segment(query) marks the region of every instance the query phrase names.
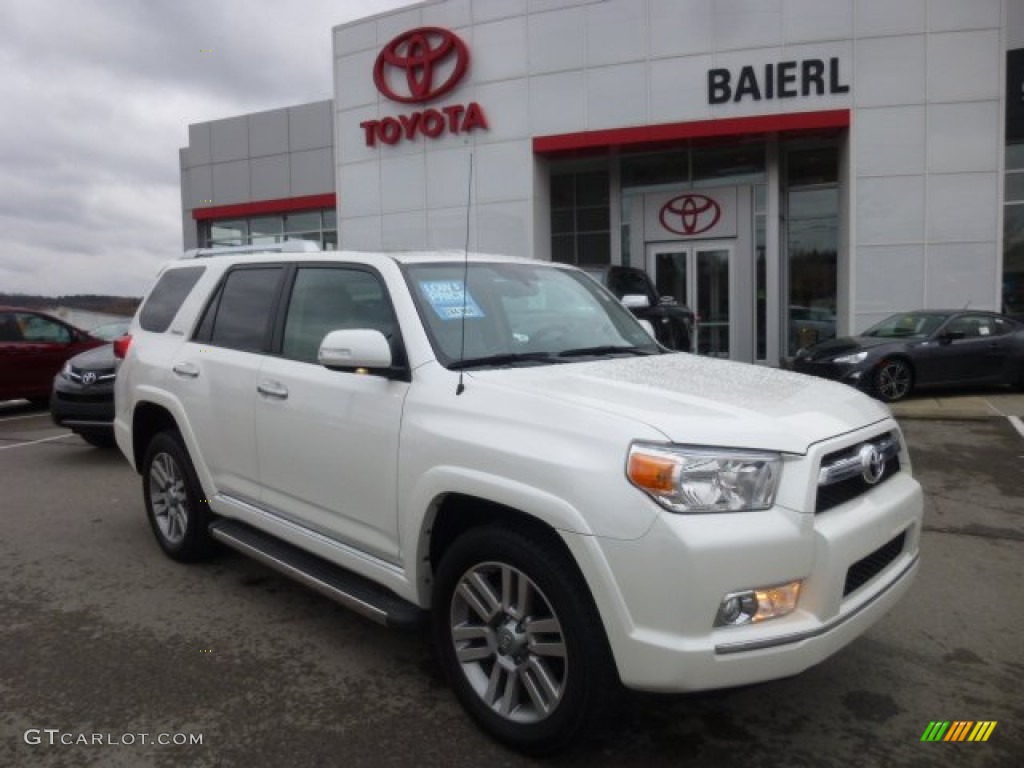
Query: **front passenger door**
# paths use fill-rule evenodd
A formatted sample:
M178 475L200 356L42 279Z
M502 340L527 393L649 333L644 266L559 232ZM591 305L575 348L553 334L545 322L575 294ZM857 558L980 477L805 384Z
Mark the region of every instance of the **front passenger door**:
M287 519L388 561L398 562L397 485L398 448L402 409L409 384L376 375L330 371L317 362L320 342L328 332L341 329L367 328L379 330L391 339L393 354L402 355L395 316L383 280L370 268L358 266L301 265L296 269L280 334L280 355L267 358L259 375L256 409L257 444L264 505Z

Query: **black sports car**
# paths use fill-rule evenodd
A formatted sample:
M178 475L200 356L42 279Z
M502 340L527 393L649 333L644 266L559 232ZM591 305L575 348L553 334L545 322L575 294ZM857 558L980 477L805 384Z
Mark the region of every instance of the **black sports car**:
M1024 387L1024 324L1003 315L978 310L922 310L893 315L855 337L832 339L801 349L791 364L795 371L840 381L857 387L887 402L900 400L917 388L940 386L1007 384Z

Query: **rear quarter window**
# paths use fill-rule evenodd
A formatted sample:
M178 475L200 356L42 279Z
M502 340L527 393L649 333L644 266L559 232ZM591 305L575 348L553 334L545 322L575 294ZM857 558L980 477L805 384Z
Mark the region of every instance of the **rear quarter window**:
M206 269L201 266L167 270L162 274L147 298L140 313L140 325L145 330L153 332L163 332L167 330L182 304Z

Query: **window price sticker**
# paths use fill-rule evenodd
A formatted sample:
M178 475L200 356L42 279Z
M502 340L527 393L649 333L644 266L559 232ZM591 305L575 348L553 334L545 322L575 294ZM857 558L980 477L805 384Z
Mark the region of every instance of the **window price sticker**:
M484 312L469 293L464 291L462 280L432 281L421 282L419 286L422 293L436 313L443 320L457 320L464 317L468 319L485 317Z

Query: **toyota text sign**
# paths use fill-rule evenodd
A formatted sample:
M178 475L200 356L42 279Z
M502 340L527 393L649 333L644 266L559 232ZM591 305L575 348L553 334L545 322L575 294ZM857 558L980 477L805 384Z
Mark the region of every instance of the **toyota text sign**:
M469 51L463 40L449 30L437 27L422 27L402 33L386 44L376 58L373 69L373 81L378 91L388 100L402 104L427 104L447 95L458 86L468 71L470 59ZM378 144L394 145L404 140L414 140L420 137L437 138L446 133L455 135L488 128L486 117L479 103L471 102L467 104L451 104L359 123L364 130L366 145L372 147Z

